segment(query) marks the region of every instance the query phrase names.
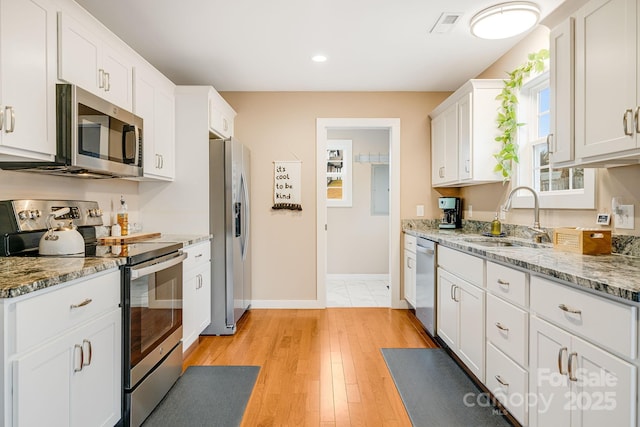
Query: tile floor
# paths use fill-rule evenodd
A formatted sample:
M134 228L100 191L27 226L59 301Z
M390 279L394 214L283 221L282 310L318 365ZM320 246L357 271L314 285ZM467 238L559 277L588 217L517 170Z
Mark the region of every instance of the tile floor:
M387 275L327 275L326 287L327 291L327 307L390 307L390 298L389 279Z

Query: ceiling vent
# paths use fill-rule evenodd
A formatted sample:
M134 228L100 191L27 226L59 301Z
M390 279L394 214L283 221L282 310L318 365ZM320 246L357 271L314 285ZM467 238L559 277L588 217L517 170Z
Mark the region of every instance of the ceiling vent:
M436 23L430 31L430 33L434 34L444 34L450 32L459 21L462 16L462 13L458 13L444 12L440 16Z

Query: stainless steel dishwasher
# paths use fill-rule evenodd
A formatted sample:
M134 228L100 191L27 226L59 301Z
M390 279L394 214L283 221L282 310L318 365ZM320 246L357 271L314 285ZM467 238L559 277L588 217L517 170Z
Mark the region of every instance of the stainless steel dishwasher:
M416 316L431 336L435 337L436 333L436 243L425 238L417 237L416 254Z

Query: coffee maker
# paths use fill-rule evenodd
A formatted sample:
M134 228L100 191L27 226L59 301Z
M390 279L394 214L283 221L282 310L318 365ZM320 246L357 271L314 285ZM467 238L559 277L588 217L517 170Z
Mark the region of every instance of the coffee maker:
M461 199L457 197L439 197L439 208L443 210L443 216L439 225L439 229L454 229L462 227L461 218L462 220L462 214Z

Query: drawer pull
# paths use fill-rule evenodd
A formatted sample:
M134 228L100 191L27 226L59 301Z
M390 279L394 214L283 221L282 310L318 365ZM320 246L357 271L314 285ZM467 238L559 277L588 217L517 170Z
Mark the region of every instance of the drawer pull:
M497 279L497 283L500 285L502 285L507 287L511 284L507 281L505 281L501 279Z
M574 382L578 380L576 376L575 378L574 372L572 360L573 362L574 358L577 360L577 352L573 352L569 354L568 361L568 372L569 380Z
M510 386L509 385L509 383L505 382L499 375L495 375L495 377L494 378L502 385L506 387Z
M72 309L83 307L91 303L92 301L93 300L88 298L78 304L73 304L69 307Z
M203 256L203 254L201 253L197 255L196 254L195 258L199 258Z
M496 321L495 326L502 331L508 332L509 330L510 329L506 327L501 324L502 323L497 322Z
M558 353L558 360L557 358L558 366L558 370L561 375L566 375L567 373L568 372L563 372L562 365L562 355L568 351L567 347L561 347Z
M581 310L571 308L564 304L561 304L557 307L564 311L568 313L577 314L581 314Z

